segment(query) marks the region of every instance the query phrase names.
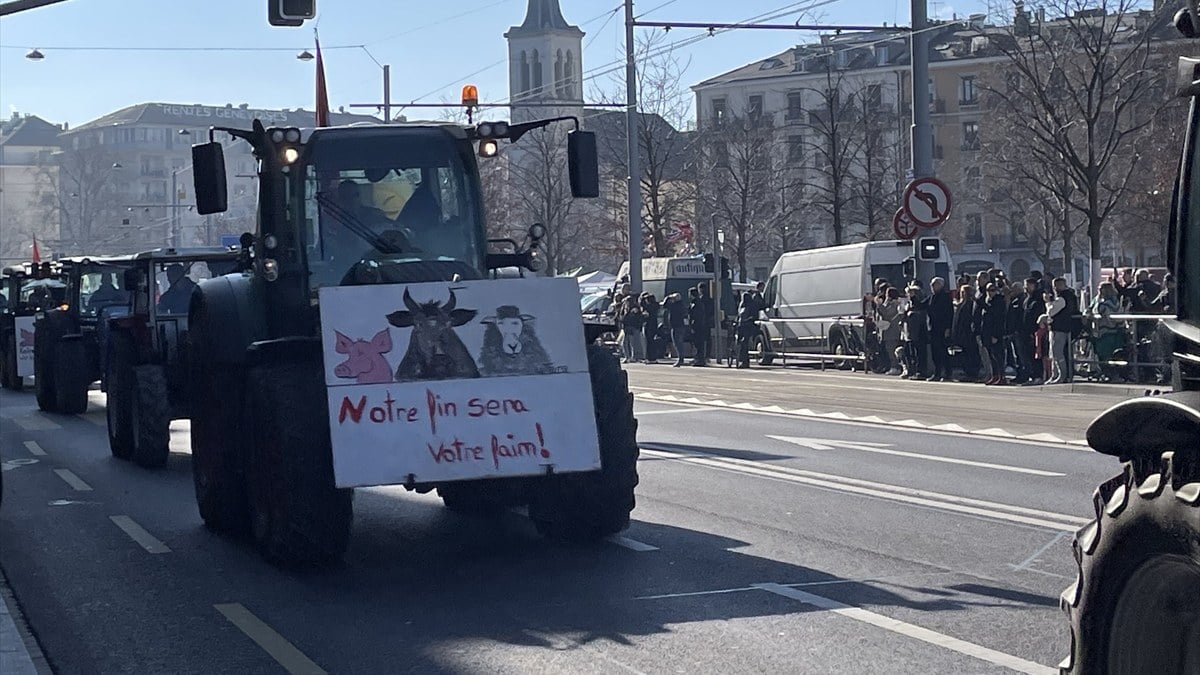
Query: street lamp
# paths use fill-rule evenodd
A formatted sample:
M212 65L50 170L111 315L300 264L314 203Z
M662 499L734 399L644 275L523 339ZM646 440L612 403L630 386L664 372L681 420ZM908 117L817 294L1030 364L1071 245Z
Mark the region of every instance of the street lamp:
M304 62L311 61L316 57L312 53L307 50L304 50L296 56L297 60L306 61Z
M33 61L39 61L45 58L43 53L38 50L39 49L33 48L26 54L26 58Z

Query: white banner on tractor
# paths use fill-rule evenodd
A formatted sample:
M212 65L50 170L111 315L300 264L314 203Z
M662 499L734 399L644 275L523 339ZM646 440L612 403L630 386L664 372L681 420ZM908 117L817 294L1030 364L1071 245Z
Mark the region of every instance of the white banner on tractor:
M576 280L568 278L523 279L332 287L320 290L321 321L335 479L339 488L545 474L550 466L555 473L597 470L601 466Z
M14 318L15 325L14 340L15 338L17 375L21 377L32 377L34 373L34 350L35 316L24 316Z

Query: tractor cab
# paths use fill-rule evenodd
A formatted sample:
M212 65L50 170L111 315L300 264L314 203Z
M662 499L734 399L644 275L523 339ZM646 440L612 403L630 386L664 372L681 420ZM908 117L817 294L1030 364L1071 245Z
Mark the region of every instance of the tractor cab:
M24 378L33 375L34 320L37 313L62 304L65 298L66 286L60 278L61 272L55 263L44 262L10 266L0 272L0 387L17 390L23 387Z

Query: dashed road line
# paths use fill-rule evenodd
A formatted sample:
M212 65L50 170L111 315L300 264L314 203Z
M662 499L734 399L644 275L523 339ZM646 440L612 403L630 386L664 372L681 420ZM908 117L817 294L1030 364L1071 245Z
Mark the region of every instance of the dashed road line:
M707 412L702 408L676 408L674 409L668 409L644 411L637 412L634 416L639 417L650 415L682 414L702 412Z
M1015 671L1032 675L1055 675L1056 669L947 635L827 598L776 583L754 584L759 589L837 614L846 618L878 627L891 632L922 641Z
M1086 440L1076 439L1064 439L1049 433L1030 434L1019 436L1001 428L969 429L954 423L931 425L914 419L886 420L876 415L854 416L837 411L831 412L819 412L804 408L786 410L777 405L764 405L745 402L733 403L718 399L702 399L694 397L680 397L670 394L636 391L635 398L650 402L658 402L680 405L684 404L714 408L722 408L744 412L815 418L835 422L844 422L899 427L914 430L959 435L980 435L999 440L1055 446L1068 449L1085 449L1089 447ZM635 387L640 390L646 387Z
M35 456L44 456L48 453L35 441L29 440L23 443L29 453Z
M1014 571L1024 571L1029 569L1031 565L1037 561L1040 557L1044 553L1055 545L1065 537L1069 536L1069 532L1059 532L1050 542L1044 545L1022 562L1016 565L1010 565Z
M930 491L764 463L757 461L700 453L687 454L643 446L641 452L643 456L674 460L726 471L903 503L915 506L953 512L975 517L1043 528L1057 531L1074 532L1090 521L1089 519L1024 507L952 495Z
M658 547L626 537L619 535L613 535L606 538L607 541L637 552L647 552L660 550Z
M291 675L326 675L327 672L310 659L289 641L239 603L214 604L215 609L261 648Z
M41 414L37 413L19 417L13 417L12 421L26 431L44 431L57 430L63 428L59 424L49 419L45 416Z
M168 553L172 551L164 543L156 538L134 521L128 515L115 515L109 517L111 521L148 552L153 554Z
M94 489L84 481L71 470L63 468L59 468L52 471L76 491L91 491Z
M1066 475L1062 473L1009 465L963 459L945 456L894 450L872 444L847 442L838 444L836 448L939 462L1020 473L1044 477L1062 477ZM814 444L805 439L787 436L775 435L766 435L767 438L805 447L824 450L833 450L833 447L825 446L814 448Z

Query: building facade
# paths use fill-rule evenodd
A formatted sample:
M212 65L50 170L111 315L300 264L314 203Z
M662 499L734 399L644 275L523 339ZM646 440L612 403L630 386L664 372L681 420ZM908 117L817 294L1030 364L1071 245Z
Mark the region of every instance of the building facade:
M59 238L59 223L53 203L55 197L52 188L57 176L51 161L51 155L59 149L59 134L63 132L64 126L53 124L33 115L21 115L14 112L11 118L0 123L0 267L29 259L34 238L38 240L40 253L48 257L53 251L51 243Z

